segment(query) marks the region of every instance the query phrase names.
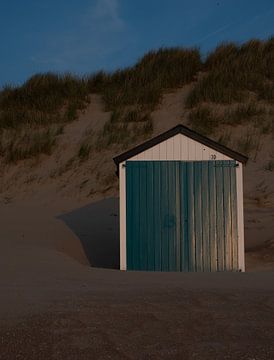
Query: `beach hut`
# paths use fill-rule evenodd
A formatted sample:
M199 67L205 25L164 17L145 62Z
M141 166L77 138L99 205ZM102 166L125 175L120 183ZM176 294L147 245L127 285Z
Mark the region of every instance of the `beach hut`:
M175 271L191 272L196 271L245 271L244 246L243 192L243 165L248 161L246 157L182 125L179 125L125 152L114 158L119 176L120 196L120 270Z

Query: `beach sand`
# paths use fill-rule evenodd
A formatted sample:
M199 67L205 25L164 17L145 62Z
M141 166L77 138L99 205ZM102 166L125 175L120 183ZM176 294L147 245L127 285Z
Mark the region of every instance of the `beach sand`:
M0 360L101 359L221 359L274 360L274 189L273 172L265 171L265 164L270 158L272 139L266 137L255 160L250 159L244 170L245 242L246 248L246 273L171 273L121 272L117 270L119 262L118 213L118 184L112 159L121 149L114 153L113 149L92 155L87 161L81 162L77 156L79 145L89 134L103 126L111 114L103 111L103 105L98 96L92 96L88 109L74 122L67 125L59 139L53 154L4 167L0 179L0 356ZM155 135L184 120L188 116L183 112L182 105L187 92L185 88L164 96L163 102L152 114L155 127ZM241 133L241 129L237 129L236 135Z
M0 359L141 359L274 359L274 268L265 259L264 248L247 254L248 262L247 273L221 273L203 274L124 272L117 270L119 258L118 225L118 198L111 198L78 207L71 201L58 203L58 195L51 199L50 194L43 199L24 200L0 205L1 224L0 281L1 286L0 309ZM252 271L259 268L265 272Z

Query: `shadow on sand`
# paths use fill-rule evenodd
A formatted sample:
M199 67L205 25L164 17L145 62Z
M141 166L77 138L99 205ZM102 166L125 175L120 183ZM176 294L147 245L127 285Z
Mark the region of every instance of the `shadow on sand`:
M73 231L80 240L88 261L92 267L119 269L119 219L118 215L119 203L119 198L109 198L96 203L91 204L58 217L60 219Z

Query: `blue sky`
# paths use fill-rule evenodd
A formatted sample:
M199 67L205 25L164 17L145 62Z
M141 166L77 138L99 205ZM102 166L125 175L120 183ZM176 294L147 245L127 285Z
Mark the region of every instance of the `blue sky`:
M102 69L111 70L133 64L139 58L148 50L158 48L162 46L198 46L204 55L222 41L231 41L242 42L253 37L265 39L274 34L274 0L268 0L107 0L10 0L0 2L0 86L7 83L20 84L34 73L49 71L69 71L80 74L90 73Z

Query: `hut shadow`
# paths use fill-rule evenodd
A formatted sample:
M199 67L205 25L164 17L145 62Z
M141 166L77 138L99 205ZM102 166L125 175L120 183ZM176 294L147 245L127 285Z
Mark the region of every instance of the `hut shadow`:
M119 198L110 198L83 207L68 213L62 215L58 217L60 219L74 232L81 242L85 254L89 262L92 267L119 269L119 215L118 217L119 202Z

